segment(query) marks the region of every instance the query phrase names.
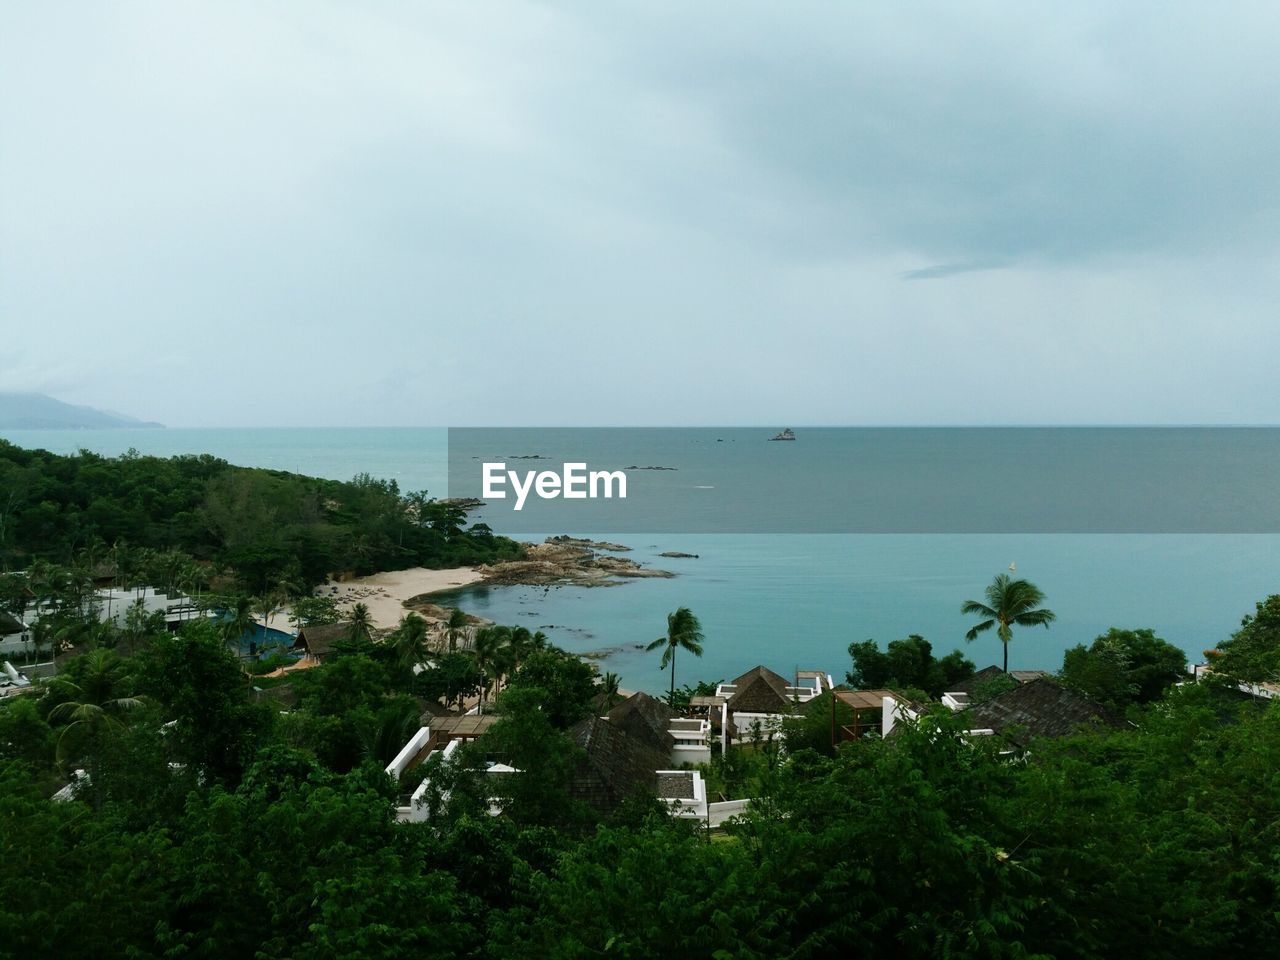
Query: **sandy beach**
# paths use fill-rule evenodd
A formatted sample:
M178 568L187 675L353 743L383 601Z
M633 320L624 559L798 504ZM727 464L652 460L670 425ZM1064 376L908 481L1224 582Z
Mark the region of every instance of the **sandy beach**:
M339 610L345 614L356 602L364 602L369 609L373 625L381 629L394 629L408 611L403 605L404 601L417 596L445 591L484 580L484 575L471 567L445 569L412 568L404 570L380 573L346 581L328 581L316 588L316 595L337 599ZM284 604L275 613L268 626L274 629L296 634L296 626L290 622L291 608ZM255 621L264 625L262 616L257 614Z
M341 582L330 581L317 588L317 595L334 597L338 602L341 610L348 611L357 601L367 604L374 626L385 629L395 628L407 612L403 602L416 596L450 590L483 580L484 575L469 567L446 569L413 568L376 574Z

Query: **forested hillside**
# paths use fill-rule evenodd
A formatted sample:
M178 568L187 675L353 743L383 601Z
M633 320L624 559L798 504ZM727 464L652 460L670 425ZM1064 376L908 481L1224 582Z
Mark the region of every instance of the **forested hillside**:
M519 555L518 544L493 535L483 524L468 528L463 510L430 498L426 492L402 493L395 483L361 475L345 483L277 471L238 467L209 455L160 458L131 453L111 459L84 450L72 457L21 448L0 439L0 569L21 569L37 558L66 565L79 560L95 566L111 563L113 549L176 550L229 568L247 591L262 591L286 579L308 586L320 582L330 571L370 572L416 566L443 567L478 563Z

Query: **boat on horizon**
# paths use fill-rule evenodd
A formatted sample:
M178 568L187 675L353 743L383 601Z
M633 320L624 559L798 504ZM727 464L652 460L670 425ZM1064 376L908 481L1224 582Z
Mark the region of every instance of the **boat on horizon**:
M791 428L784 428L780 433L770 438L770 441L793 441L797 439Z

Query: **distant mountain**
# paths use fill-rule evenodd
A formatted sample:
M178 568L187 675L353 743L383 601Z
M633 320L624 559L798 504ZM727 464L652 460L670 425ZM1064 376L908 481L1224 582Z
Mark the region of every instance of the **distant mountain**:
M162 424L140 420L83 406L68 404L45 395L36 393L0 393L0 429L92 429L115 428L160 428Z

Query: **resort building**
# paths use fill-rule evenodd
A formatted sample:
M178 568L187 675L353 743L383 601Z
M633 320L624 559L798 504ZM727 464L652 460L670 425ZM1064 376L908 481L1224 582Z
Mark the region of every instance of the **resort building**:
M23 621L4 611L0 611L0 656L19 654L26 655L32 651L32 643L27 624Z
M1252 698L1267 700L1280 699L1280 684L1273 682L1258 682L1232 681L1238 692ZM1194 680L1198 680L1213 673L1212 663L1201 663L1188 666L1188 671ZM1208 655L1216 651L1206 651Z
M583 751L570 783L569 795L606 815L631 796L652 795L666 805L672 816L705 820L714 826L746 809L744 800L708 805L705 783L699 770L672 768L671 751L679 747L666 727L680 719L667 716L642 699L619 713L620 723L604 717L589 717L568 728L567 737ZM470 714L430 720L432 725L421 728L386 768L386 773L401 781L421 763L438 753L445 761L453 759L464 743L480 738L498 718ZM410 792L401 796L396 819L420 822L429 818L428 799L431 783L424 779ZM520 771L501 763L489 763L484 770L486 776L518 775ZM490 805L491 815L502 813L497 803Z
M671 766L696 765L710 761L711 724L708 719L697 717L680 717L663 702L640 691L608 711L608 721L640 742L667 756Z
M185 623L191 620L218 616L215 611L200 608L192 598L180 593L169 595L149 586L141 590L108 588L96 591L93 603L97 609L100 622L112 622L116 627L125 628L131 610L138 610L148 617L158 614L163 614L166 627L170 632L176 632Z
M731 682L718 684L714 697L696 697L692 702L694 706L708 709L708 719L714 724L718 720L723 747L735 740L746 740L758 735L771 739L780 732L783 719L793 713L795 709L834 687L830 674L815 670L797 671L795 684L790 684L782 676L762 665L758 665Z
M971 693L1004 672L991 666L956 686L964 688L945 692L940 702L953 712L964 713L969 721L968 734L975 736L1000 736L1014 748L1022 749L1034 738L1066 736L1087 725L1096 724L1117 728L1125 726L1123 718L1086 696L1061 685L1043 671L1010 671L1009 678L1017 682L1015 686L976 704L970 702ZM832 719L833 742L855 740L870 734L889 737L901 722L916 720L929 709L929 705L913 701L892 689L854 691L836 690L834 699L853 710L852 722L837 726L834 711Z

